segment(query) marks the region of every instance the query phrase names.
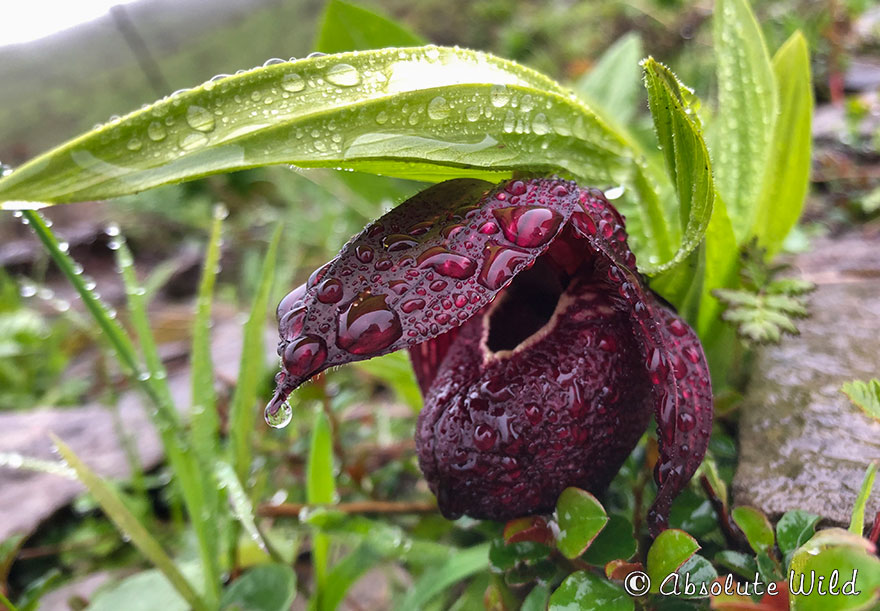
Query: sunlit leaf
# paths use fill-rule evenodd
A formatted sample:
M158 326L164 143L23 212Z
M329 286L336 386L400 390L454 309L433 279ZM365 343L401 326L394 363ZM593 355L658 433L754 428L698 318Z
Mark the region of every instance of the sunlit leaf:
M805 37L799 31L794 33L776 53L772 61L773 73L778 84L779 104L779 114L775 122L767 163L753 227L753 233L767 250L766 256L770 258L779 251L785 238L797 221L802 211L808 190L811 159L811 127L813 107L813 99L809 55Z
M624 590L621 586L605 580L591 573L584 571L578 571L568 576L550 597L548 611L568 611L579 610L588 611L598 609L610 611L631 611L635 608L633 600Z
M233 582L224 592L220 602L220 608L224 611L289 611L296 596L296 575L291 567L283 564L267 564L253 567L246 572Z
M486 569L488 565L488 544L480 544L457 552L444 563L431 570L426 571L413 585L406 596L396 608L402 611L421 608L443 590L479 571Z
M778 104L777 87L763 35L747 0L716 0L713 19L714 27L714 48L717 68L719 104L713 150L716 177L720 194L724 198L737 239L740 243L747 237L757 215L763 179L771 153Z
M365 8L340 0L331 0L326 6L322 23L314 47L315 51L326 53L339 53L349 51L375 49L386 47L406 47L422 45L427 42L401 25Z
M620 38L604 52L592 69L575 84L575 91L600 113L610 121L620 125L628 125L635 115L641 95L639 61L644 57L641 36L635 32L630 32Z
M656 176L628 139L608 125L567 90L537 72L484 53L440 46L355 52L276 63L202 84L108 123L32 160L0 180L0 207L19 208L111 197L217 173L263 165L288 163L304 167L336 167L431 181L467 176L499 180L515 171L560 173L588 185L624 187L618 208L633 219L629 232L643 271L650 273L683 258L695 244L686 242L680 251L667 226L671 203L657 195Z
M649 549L647 559L647 572L651 580L651 592L657 592L660 584L670 574L676 571L696 553L700 546L695 539L683 531L675 529L667 529L658 536Z
M745 535L750 545L755 552L766 552L775 544L775 537L773 529L765 515L757 509L746 506L733 508L731 515L733 520Z

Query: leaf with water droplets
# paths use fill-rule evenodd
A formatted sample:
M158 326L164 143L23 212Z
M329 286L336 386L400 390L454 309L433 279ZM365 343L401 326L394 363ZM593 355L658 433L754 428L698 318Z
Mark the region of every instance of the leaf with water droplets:
M112 197L221 172L272 164L339 168L432 181L461 177L501 179L516 171L557 172L593 184L622 186L621 210L639 217L633 243L643 260L643 271L654 272L673 258L680 247L665 220L668 211L656 188L657 178L631 141L611 127L567 90L539 73L488 54L460 49L429 46L313 56L291 62L275 61L240 74L212 79L197 87L181 91L69 141L0 178L0 208L27 205L21 202L63 203Z
M717 68L719 105L713 142L716 175L719 192L725 200L737 239L741 243L749 236L757 216L761 188L770 157L779 102L776 81L762 32L747 0L716 0L713 18L714 44Z

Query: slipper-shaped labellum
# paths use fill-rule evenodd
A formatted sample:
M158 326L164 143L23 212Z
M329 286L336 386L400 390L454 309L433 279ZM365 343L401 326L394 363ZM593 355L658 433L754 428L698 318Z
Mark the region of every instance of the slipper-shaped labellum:
M393 209L346 244L339 255L282 300L278 310L282 364L276 394L265 411L268 422L279 427L290 420L289 393L311 377L330 367L408 348L425 401L415 436L420 465L444 515L502 520L552 511L560 491L572 485L599 493L606 487L648 426L652 412L657 419L660 453L655 473L659 489L648 519L654 535L664 528L671 502L693 475L707 448L713 415L709 373L701 346L693 330L652 294L636 271L635 258L627 245L623 219L600 192L557 179L512 180L497 186L478 180L456 179L433 186Z

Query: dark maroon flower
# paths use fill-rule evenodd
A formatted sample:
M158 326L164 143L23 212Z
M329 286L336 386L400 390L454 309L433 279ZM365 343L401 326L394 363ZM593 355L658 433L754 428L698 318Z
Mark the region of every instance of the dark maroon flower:
M278 388L266 416L277 424L290 411L284 400L294 388L326 368L408 347L425 400L416 436L420 465L444 515L502 520L551 511L561 490L571 485L598 492L606 487L647 427L653 409L658 425L660 456L655 473L659 489L648 519L654 534L665 527L670 504L698 467L707 447L712 417L711 387L703 351L693 330L653 295L637 272L621 217L600 192L557 179L512 180L495 187L481 180L459 179L432 186L383 216L346 244L339 255L282 300L278 310L283 370L277 377Z

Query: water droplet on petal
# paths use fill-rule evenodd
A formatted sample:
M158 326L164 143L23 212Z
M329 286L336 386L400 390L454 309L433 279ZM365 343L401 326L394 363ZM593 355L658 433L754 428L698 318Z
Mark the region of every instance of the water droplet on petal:
M326 304L336 303L342 299L343 295L343 289L342 282L337 279L332 278L326 280L318 287L316 296L319 301Z
M519 246L533 248L544 244L554 237L563 219L560 214L553 210L538 206L518 206L492 210L493 214L499 222L506 238Z
M407 234L392 234L391 235L385 236L382 241L383 246L390 252L405 250L417 245L419 243Z
M440 245L427 250L419 256L417 260L418 264L424 267L431 267L438 273L444 276L459 279L465 279L471 277L476 270L476 262L468 257L450 252Z
M521 251L497 245L486 246L482 268L478 277L479 283L491 290L498 290L514 275L515 269L518 265L527 261L529 257L528 253Z
M368 292L363 292L340 313L337 321L338 327L337 346L353 354L370 354L378 352L388 347L402 336L402 328L398 316L386 303L386 295L372 295Z
M296 378L305 378L315 373L325 363L327 356L327 348L323 339L316 336L306 335L295 341L290 342L285 349L282 358L284 368L289 375Z
M479 424L475 427L473 435L475 447L481 451L490 451L494 446L497 438L497 434L495 430L489 426L484 424Z
M373 259L374 253L373 249L369 246L361 244L356 247L355 252L357 258L360 262L365 263L370 263Z

